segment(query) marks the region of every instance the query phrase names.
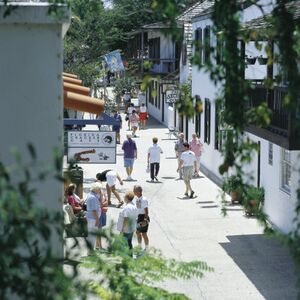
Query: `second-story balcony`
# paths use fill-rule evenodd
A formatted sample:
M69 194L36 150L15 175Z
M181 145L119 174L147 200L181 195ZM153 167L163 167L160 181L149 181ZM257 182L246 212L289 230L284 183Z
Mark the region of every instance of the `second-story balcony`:
M249 102L250 107L255 107L259 106L263 102L265 102L271 111L271 121L268 127L264 128L259 128L251 124L247 129L247 131L267 140L278 145L287 149L294 150L300 150L300 143L294 136L293 119L292 115L284 104L284 99L287 94L287 88L278 86L271 89L266 88L261 84L256 84L250 89L249 93L250 103Z
M141 75L146 74L151 74L166 75L172 73L178 72L179 68L179 59L173 58L148 58L144 57L146 58L134 58L129 61L133 62L135 64L138 71Z

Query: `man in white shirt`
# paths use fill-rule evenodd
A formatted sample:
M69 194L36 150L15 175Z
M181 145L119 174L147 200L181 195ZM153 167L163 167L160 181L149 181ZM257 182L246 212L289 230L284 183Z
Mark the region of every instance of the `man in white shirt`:
M123 235L127 242L130 250L132 249L132 242L133 234L136 230L137 209L135 204L134 204L132 200L134 199L134 193L130 191L126 193L124 199L126 203L125 207L122 210L119 214L119 216L117 224L117 230Z
M141 248L142 238L143 238L145 245L145 250L147 250L149 246L149 239L147 234L148 230L148 226L150 221L149 217L148 204L147 198L143 196L142 191L142 187L139 185L135 185L133 190L135 197L135 201L137 209L138 214L137 221L137 230L136 232L137 236L138 244Z
M163 152L161 148L157 145L158 139L159 138L155 137L153 139L153 144L148 150L148 166L150 162L150 175L152 183L154 180L154 178L157 182L158 180L157 176L159 171L160 165L160 156Z
M193 176L193 172L197 162L194 152L190 151L189 148L189 144L187 142L183 143L183 144L185 151L181 154L179 166L177 170L178 173L182 168L183 172L183 177L186 188L185 196L192 198L193 198L194 194L194 191L192 190L190 182ZM190 197L189 194L189 190L190 192Z

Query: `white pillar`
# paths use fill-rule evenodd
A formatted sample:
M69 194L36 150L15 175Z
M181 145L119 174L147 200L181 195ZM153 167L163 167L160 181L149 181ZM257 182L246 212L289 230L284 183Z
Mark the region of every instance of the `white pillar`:
M63 56L63 37L70 21L70 10L65 6L59 6L58 12L63 14L61 18L53 18L48 13L49 5L45 3L15 2L16 8L5 18L2 13L8 8L0 4L0 112L0 161L10 164L13 160L9 150L14 146L21 152L23 161L28 162L29 158L27 144L32 143L36 150L39 161L43 164L53 164L53 149L57 148L61 152L63 148L63 101L62 80ZM52 178L43 183L37 185L38 194L35 201L51 209L61 211L62 183ZM55 249L62 254L62 245L58 244Z

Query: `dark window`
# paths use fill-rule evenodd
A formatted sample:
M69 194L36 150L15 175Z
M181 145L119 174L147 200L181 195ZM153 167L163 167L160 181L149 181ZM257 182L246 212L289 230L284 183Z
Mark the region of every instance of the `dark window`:
M158 97L157 85L157 81L155 81L154 84L154 104L156 108L158 105L157 101Z
M195 51L194 56L195 60L195 64L201 65L202 63L202 30L201 28L197 28L199 29L195 30Z
M216 48L216 62L217 64L221 64L222 60L223 60L224 52L224 44L222 39L223 38L217 35Z
M211 116L210 118L211 110L211 105L209 99L206 98L205 101L205 110L204 123L205 127L204 130L204 142L207 142L205 143L210 144L210 130Z
M154 89L155 91L154 86L154 81L152 80L150 84L149 91L149 102L152 104L154 104Z
M185 43L183 43L182 48L182 64L185 65L186 65L187 61L187 44Z
M160 109L161 105L161 85L158 85L158 96L157 94L158 98L158 109Z
M195 131L199 138L200 136L201 138L201 113L196 113L195 118Z
M205 26L204 33L204 53L203 58L205 63L209 61L210 55L210 28L208 25L206 28Z
M160 38L149 39L149 58L152 59L160 59Z
M215 149L219 149L219 113L220 109L219 108L220 106L218 102L216 102L215 105L215 134L214 147Z

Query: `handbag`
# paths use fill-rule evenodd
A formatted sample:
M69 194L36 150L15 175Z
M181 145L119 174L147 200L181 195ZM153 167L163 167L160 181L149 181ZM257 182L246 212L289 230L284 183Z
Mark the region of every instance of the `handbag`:
M105 206L101 208L101 212L103 213L107 213L108 209L108 208L109 207Z
M147 164L146 171L146 173L150 173L150 169L149 164Z

